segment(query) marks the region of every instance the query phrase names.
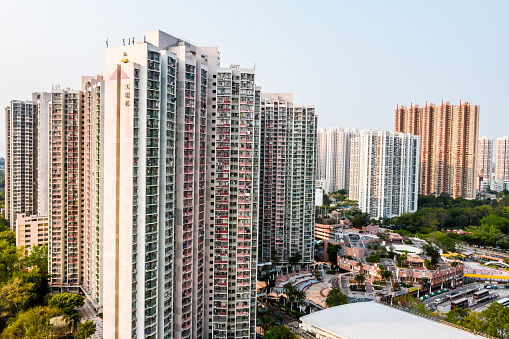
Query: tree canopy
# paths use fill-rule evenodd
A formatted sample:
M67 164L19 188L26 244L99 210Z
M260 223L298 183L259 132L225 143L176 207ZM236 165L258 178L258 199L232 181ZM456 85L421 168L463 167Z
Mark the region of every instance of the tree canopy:
M349 303L348 297L338 288L334 288L329 291L325 301L327 307L333 307Z
M268 331L265 332L263 338L266 339L296 339L298 338L296 334L292 333L286 326L282 325L280 326L275 326L271 327Z

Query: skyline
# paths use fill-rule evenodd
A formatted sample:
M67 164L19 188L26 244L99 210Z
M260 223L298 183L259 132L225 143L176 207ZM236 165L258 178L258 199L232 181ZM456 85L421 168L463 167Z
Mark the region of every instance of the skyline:
M86 8L77 4L54 1L50 7L33 1L30 5L12 2L4 5L5 10L0 16L0 33L5 46L30 46L29 52L14 51L0 55L0 78L4 80L0 94L0 104L6 107L12 99L30 99L32 92L50 91L52 84L59 84L63 88L80 89L81 75L97 75L104 71L104 55L107 38L110 47L122 45L122 39L134 38L141 42L146 31L158 29L183 37L198 45L218 46L221 54L221 67L239 64L243 67L256 67L258 85L268 92L293 92L299 104L316 106L319 126L340 126L345 128L393 130L393 115L397 105L423 104L430 102L438 104L443 100L456 104L461 100L480 106L479 136L487 136L495 139L509 134L503 127L509 125L509 117L504 99L508 89L509 68L503 57L509 50L508 38L503 34L509 27L504 17L509 9L509 3L494 1L489 4L466 1L411 3L401 1L358 3L338 2L330 3L323 1L310 8L303 2L280 1L276 5L263 0L256 6L239 6L231 0L212 4L200 2L200 11L192 11L183 3L154 2L149 6L135 6L135 0L113 4L93 1ZM231 29L230 20L218 20L233 12L232 20L249 20L246 29L252 30L260 39L243 39L244 29ZM5 119L0 119L0 155L5 156ZM190 15L198 25L185 25ZM22 12L23 16L11 15Z

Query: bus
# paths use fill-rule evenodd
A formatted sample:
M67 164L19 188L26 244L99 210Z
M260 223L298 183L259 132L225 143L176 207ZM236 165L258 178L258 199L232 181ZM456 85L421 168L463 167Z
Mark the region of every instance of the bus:
M479 299L481 299L489 295L489 290L482 290L484 291L479 291L474 293L473 296L474 300Z
M509 306L509 298L503 298L497 301L497 302L505 306Z
M469 306L469 302L467 298L464 298L454 301L451 302L451 309L458 308L468 308Z

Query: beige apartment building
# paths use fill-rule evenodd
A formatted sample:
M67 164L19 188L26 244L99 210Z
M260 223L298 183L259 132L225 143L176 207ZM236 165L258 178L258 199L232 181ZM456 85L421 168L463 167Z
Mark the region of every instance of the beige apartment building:
M16 220L17 229L16 230L16 247L20 248L24 246L28 252L35 246L48 245L49 235L48 216L39 216L35 215L31 216L27 216L24 214L18 214Z
M398 105L395 111L395 131L421 136L420 147L419 194L437 194L446 193L453 197L474 198L476 193L477 165L476 159L478 140L479 106L462 101L457 106L444 101L439 105L428 103L422 108L413 104L408 108L404 106Z
M326 176L327 156L327 130L322 127L317 128L317 159L316 180L325 180Z
M496 158L495 179L498 180L505 181L509 180L509 137L505 136L497 139Z
M101 151L104 146L102 140L103 120L101 116L104 111L104 83L103 76L82 76L83 109L82 162L83 202L82 213L83 245L83 270L82 289L97 311L102 309L102 286L103 266L102 262L103 240L103 227L100 219L103 213L100 195L102 165L104 160Z
M481 182L486 181L489 185L491 181L492 168L493 156L493 139L485 136L478 139L477 162L476 176L477 175L476 189L481 190Z

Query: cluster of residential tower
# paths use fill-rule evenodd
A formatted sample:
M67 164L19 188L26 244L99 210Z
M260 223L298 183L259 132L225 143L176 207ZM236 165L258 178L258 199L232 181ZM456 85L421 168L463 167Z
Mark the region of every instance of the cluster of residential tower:
M142 42L107 48L104 74L83 77L80 91L55 87L48 93L34 93L30 101L13 100L6 110L6 216L17 233L20 245L48 244L50 285L54 291L83 291L96 309L104 314L104 338L255 338L256 290L256 263L270 261L275 252L282 264L298 253L302 256L301 263L313 261L314 219L314 196L317 118L314 107L294 104L292 94L263 93L255 81L255 70L236 67L220 68L218 48L196 46L160 31L151 31Z
M142 42L107 48L104 74L83 77L79 91L54 86L50 92L35 92L29 101L12 100L6 111L6 215L21 247L48 244L50 287L55 291L83 291L96 309L104 314L104 338L256 338L256 264L270 262L276 255L281 264L298 254L303 264L312 263L315 234L315 187L330 192L346 188L350 199L357 200L362 211L376 218L396 216L417 210L417 194L448 194L454 197L474 198L476 191L488 185L509 186L509 138L498 139L496 173L492 175L492 138L478 138L479 107L468 103L399 107L395 111L395 132L333 128L317 130L317 118L314 106L295 105L292 94L264 93L255 81L256 70L237 67L221 68L217 47L198 47L160 31L151 31Z

